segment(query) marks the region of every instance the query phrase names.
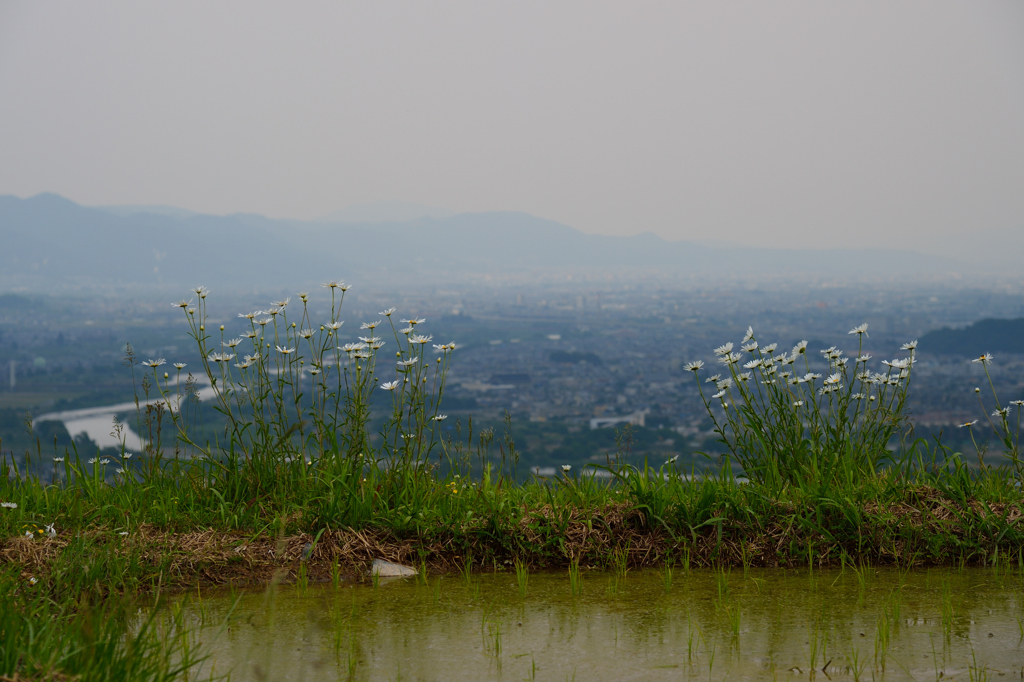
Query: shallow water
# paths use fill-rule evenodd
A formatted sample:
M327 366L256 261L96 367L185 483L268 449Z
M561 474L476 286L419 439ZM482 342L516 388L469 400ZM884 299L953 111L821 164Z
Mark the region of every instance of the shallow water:
M203 671L231 672L231 680L436 680L743 680L788 679L851 680L1024 679L1024 578L1015 569L1006 573L990 569L921 569L902 575L896 569L819 571L770 569L682 572L677 566L668 587L662 571L629 572L624 578L613 574L583 571L582 594L573 596L568 573L533 573L521 597L515 571L438 577L382 580L381 584L285 586L265 590L181 595L176 604L193 623L203 623L199 638L211 653Z

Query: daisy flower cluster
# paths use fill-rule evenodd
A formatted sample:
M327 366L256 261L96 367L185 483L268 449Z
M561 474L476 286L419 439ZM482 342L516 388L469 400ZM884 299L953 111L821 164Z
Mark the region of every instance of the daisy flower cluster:
M737 347L731 341L714 349L713 354L721 370L707 377L699 377L705 366L704 360L693 360L684 366L696 376L698 390L722 443L751 476L781 484L823 464L851 466L861 470L876 468L890 440L906 422L903 413L917 345L916 340L903 345L906 357L880 361L877 371L868 366L873 357L864 351L864 342L868 335L868 324L860 324L848 332L857 339L856 356L834 346L810 354L807 340L795 344L788 352L776 343L760 344L752 327L748 327Z
M356 454L373 451L374 458L422 458L439 444L439 432L446 415L439 413L440 401L455 343L433 343L433 335L423 333L424 317L399 318L395 307L380 311L378 318L362 322L353 337L344 338L345 325L341 312L349 285L340 280L329 280L322 285L330 294L330 314L319 322L312 311L310 293L298 292L298 305L290 297L272 302L268 307L237 314L242 329L229 334L225 323L211 329L206 287L194 288L197 297L172 304L184 312L190 335L198 346L201 372L206 375L218 411L226 417L228 442L222 446L200 446L187 432L196 423L180 410L183 397L198 396L191 373L182 378L186 363L173 363L178 375L172 379L166 371L161 378L156 369L167 363L163 357L142 363L151 370L182 442L194 449L193 456L223 459L226 451L246 462L264 461L311 467L329 460L356 460ZM370 431L372 396L377 390L390 398L393 413L383 428L384 444L374 445ZM395 349L394 365L384 360L391 347ZM186 393L180 390L181 379L186 378Z

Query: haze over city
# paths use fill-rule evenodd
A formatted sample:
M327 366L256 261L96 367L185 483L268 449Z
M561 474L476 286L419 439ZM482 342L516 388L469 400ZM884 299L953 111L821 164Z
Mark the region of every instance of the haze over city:
M177 3L162 5L131 3L0 3L0 89L4 94L4 125L0 127L0 193L24 198L50 191L84 205L165 205L210 214L257 213L276 218L371 217L383 204L385 216L421 215L512 210L554 220L589 234L632 235L650 232L667 239L785 248L897 248L947 256L1024 255L1024 125L1024 7L1017 2L709 3L524 3L485 5L474 3Z
M345 341L357 342L358 324L389 308L428 319L433 333L458 340L446 410L495 421L508 409L517 424L548 424L582 463L595 443L564 430L645 413L656 428L676 429L684 451L715 447L685 365L754 325L762 338L843 347L849 327L869 323L871 351L890 355L905 342L921 338L920 392L911 403L918 426L939 430L969 417L975 408L966 358L995 349L994 381L1006 392L1019 392L1024 284L1024 6L1010 2L616 4L558 3L139 4L0 3L0 85L5 123L0 129L0 363L9 368L8 422L19 425L24 409L43 415L128 401L134 391L119 363L128 342L157 356L197 363L186 329L167 304L208 285L215 318L233 335L237 314L309 291L310 310L322 316L326 281L347 280ZM551 450L530 454L540 466Z

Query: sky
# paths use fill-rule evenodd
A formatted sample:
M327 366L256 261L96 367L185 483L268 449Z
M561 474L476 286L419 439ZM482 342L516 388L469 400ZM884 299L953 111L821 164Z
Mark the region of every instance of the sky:
M1024 8L1019 0L804 2L363 2L15 2L0 0L0 194L55 192L83 204L161 204L218 214L242 212L309 220L357 204L398 200L459 211L517 210L562 222L588 233L631 235L650 231L669 239L716 240L758 246L823 248L864 246L941 250L987 230L1024 231Z

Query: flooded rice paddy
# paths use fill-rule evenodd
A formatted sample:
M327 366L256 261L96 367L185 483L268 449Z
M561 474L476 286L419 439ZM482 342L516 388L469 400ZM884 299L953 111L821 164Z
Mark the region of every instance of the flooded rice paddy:
M191 593L175 597L167 611L198 627L196 638L210 654L200 676L231 671L231 680L690 680L969 680L1024 679L1024 577L1015 565L1001 569L881 569L809 570L758 569L629 571L626 575L584 571L573 581L568 572L518 574L512 566L496 572L391 579L362 583L280 585L262 590Z

